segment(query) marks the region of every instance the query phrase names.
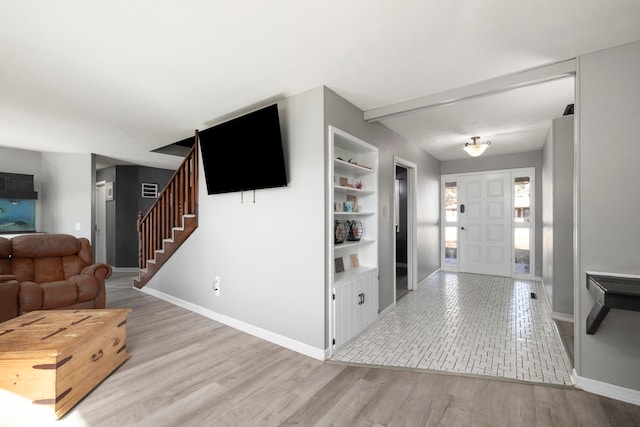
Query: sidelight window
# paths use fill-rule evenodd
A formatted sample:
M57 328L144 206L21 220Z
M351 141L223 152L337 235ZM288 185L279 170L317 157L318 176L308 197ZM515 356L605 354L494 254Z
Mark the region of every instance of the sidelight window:
M458 189L457 182L445 182L444 192L445 210L445 225L444 230L445 234L444 243L444 266L455 267L458 265Z
M530 274L531 262L531 202L532 196L531 192L532 188L530 176L516 176L514 180L514 212L513 221L514 263L513 267L516 274Z

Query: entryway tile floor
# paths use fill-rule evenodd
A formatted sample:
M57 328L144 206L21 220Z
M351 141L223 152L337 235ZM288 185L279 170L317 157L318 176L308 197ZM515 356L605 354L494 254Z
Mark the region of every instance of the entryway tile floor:
M349 363L422 369L467 374L472 374L559 385L571 385L570 372L571 368L557 329L551 317L550 307L542 282L474 274L437 272L421 283L416 289L398 301L395 309L383 316L362 334L346 344L333 355L332 360ZM534 292L538 298L531 298Z

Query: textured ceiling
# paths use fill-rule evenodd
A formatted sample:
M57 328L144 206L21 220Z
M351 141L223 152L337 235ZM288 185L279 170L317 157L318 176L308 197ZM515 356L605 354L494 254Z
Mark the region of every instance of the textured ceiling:
M567 105L574 103L574 77L564 78L491 95L479 97L388 119L382 120L384 124L400 133L408 140L418 145L438 159L443 161L469 157L463 150L464 142L470 142L472 136L481 136L479 142L492 141L484 156L540 150L546 138L552 119L562 116Z
M175 167L178 162L175 157L148 151L185 138L215 120L269 99L296 94L324 84L363 110L382 107L640 39L640 3L636 0L580 0L520 2L501 0L384 1L380 0L324 1L276 0L272 1L192 0L188 2L139 0L92 2L84 0L47 1L43 0L16 1L0 0L0 146L47 151L93 152L104 156L157 167ZM442 159L452 156L441 151L442 141L455 139L461 144L475 133L493 140L492 152L499 152L499 142L540 109L533 101L525 104L533 110L516 117L509 114L490 115L492 108L502 108L497 100L473 101L480 111L464 106L452 106L445 111L424 113L431 126L418 137L420 126L388 120L388 125ZM457 117L468 117L467 125L455 125ZM512 140L514 144L534 144Z

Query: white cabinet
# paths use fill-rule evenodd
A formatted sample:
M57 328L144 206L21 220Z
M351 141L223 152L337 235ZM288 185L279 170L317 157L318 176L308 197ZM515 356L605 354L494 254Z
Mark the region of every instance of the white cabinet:
M330 263L328 267L330 281L328 298L331 309L331 353L358 334L378 318L378 173L378 148L334 127L329 126L329 153L330 157L328 211L329 220L327 237L328 259Z
M355 336L376 320L378 315L378 276L377 269L371 269L367 271L360 271L356 274L350 275L334 285L333 292L335 296L334 305L335 333L335 348L339 347Z

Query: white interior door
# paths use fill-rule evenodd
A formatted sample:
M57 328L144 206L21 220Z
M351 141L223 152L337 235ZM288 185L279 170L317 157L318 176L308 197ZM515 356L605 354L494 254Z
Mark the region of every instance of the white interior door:
M106 263L106 187L104 181L96 184L96 215L95 238L95 263Z
M511 212L512 203L511 172L494 173L461 176L459 190L459 242L460 246L459 255L459 271L482 274L505 276L511 276L512 235Z

